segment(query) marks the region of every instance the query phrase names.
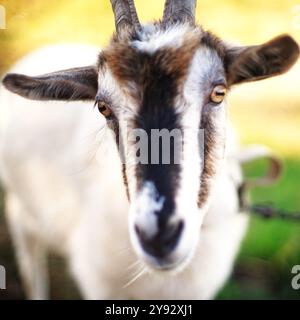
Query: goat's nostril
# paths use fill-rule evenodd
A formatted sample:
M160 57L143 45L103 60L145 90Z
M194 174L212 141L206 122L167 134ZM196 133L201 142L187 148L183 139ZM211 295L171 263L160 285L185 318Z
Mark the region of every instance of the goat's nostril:
M179 221L179 223L171 226L167 228L166 232L163 232L161 236L161 240L166 244L171 244L174 240L178 239L182 231L183 227L183 221Z
M149 236L147 236L147 233L141 229L138 225L135 225L134 228L137 235L137 236L141 242L145 242L149 240Z
M153 256L161 258L165 257L173 251L177 245L184 227L183 221L179 221L177 224L167 225L159 229L158 233L153 237L148 237L146 233L141 230L139 226L135 225L135 230L137 235L144 250L149 254Z
M147 237L145 232L143 231L142 230L138 225L135 225L134 228L137 236L140 241L143 242L147 241L148 238Z
M136 225L134 227L135 231L139 237L140 235L141 237L141 232L140 228Z

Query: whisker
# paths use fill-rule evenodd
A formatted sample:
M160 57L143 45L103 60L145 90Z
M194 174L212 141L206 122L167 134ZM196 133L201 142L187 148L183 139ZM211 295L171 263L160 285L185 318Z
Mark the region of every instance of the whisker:
M93 141L91 141L89 146L89 150L87 150L82 154L85 158L86 156L86 161L84 163L81 168L69 172L69 176L71 176L79 174L83 172L92 164L95 159L97 155L98 150L101 145L105 130L106 130L106 126L104 124L103 127L92 132L83 138L81 142L85 144L88 143L88 140L93 139ZM102 135L101 139L97 141L97 137L101 134Z
M138 260L136 261L130 265L130 266L125 269L128 270L128 271L142 264L142 262Z
M124 289L128 287L138 280L140 278L146 273L146 269L144 266L141 271L128 282L122 287Z
M124 247L117 250L112 253L116 254L122 254L122 253L130 251L131 248L128 246L129 247Z

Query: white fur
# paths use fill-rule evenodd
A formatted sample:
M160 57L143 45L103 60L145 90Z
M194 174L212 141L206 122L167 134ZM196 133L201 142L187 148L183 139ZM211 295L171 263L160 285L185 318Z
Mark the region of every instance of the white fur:
M179 24L171 27L166 30L162 30L161 28L156 28L152 25L150 25L143 30L140 35L142 39L138 41L136 40L132 42L132 46L140 51L145 52L152 54L159 49L168 47L177 48L181 47L183 45L184 35L188 32L190 32L190 27L187 23L186 25Z
M131 207L132 212L137 213L137 217L136 222L141 229L147 231L147 236L150 238L156 235L158 230L157 225L157 218L155 212L159 211L162 209L165 199L162 195L158 200L157 197L157 191L154 184L150 181L146 181L145 183Z
M228 141L227 157L214 187L210 205L199 230L200 238L193 258L185 269L175 275L171 273L148 272L129 286L123 286L135 276L129 267L138 260L131 247L128 226L128 214L129 208L121 173L121 165L112 134L109 130L105 129L103 120L95 111L90 103L62 103L54 102L44 103L29 101L12 94L1 87L0 95L1 119L4 113L6 119L1 129L3 133L0 138L0 174L6 190L6 212L19 259L20 268L30 298L47 298L46 269L42 259L50 249L60 253L68 260L73 275L84 297L92 299L126 298L137 299L212 299L230 274L233 262L246 228L247 218L245 214L238 212L237 186L236 181L242 180L239 164L234 157L229 156L235 152L233 141ZM92 48L74 50L74 47L57 47L39 51L21 61L12 71L30 74L38 74L59 69L62 64L64 68L92 64L96 58L96 51ZM190 162L192 167L184 172L186 180L194 173L198 177L200 173L196 166L199 162L198 156L191 156L192 146L186 148L186 156L197 163ZM197 112L195 109L185 121L190 126ZM184 203L190 210L188 201L191 197L183 190ZM136 263L137 272L143 271L143 264ZM78 54L75 61L69 61L70 57L74 58L74 52ZM192 196L195 197L195 186L191 186ZM171 34L166 45L175 39ZM46 67L45 62L51 61L53 65ZM188 95L192 87L185 90ZM101 139L97 143L97 133ZM197 121L191 127L195 129ZM195 101L190 104L195 108ZM109 157L106 151L110 150Z

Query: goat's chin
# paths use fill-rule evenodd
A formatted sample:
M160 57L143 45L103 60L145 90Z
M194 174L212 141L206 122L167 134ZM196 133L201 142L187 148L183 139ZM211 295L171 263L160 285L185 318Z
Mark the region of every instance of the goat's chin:
M177 274L185 270L188 266L190 263L193 257L193 253L191 251L190 253L186 255L182 258L167 266L157 268L153 268L154 270L154 272L166 273L171 274Z
M188 267L191 262L193 258L195 253L195 249L192 249L184 254L177 255L179 254L169 257L165 259L159 259L155 258L140 250L138 255L140 260L143 264L148 273L153 274L161 274L165 275L167 274L172 275L177 274L183 271Z
M143 263L148 273L152 274L171 275L175 275L184 271L191 261L193 257L193 252L191 252L186 255L181 258L182 259L174 260L174 261L167 264L163 263L163 264L158 261L154 261L153 257L148 258L150 257L145 258L145 257L139 259L143 262Z

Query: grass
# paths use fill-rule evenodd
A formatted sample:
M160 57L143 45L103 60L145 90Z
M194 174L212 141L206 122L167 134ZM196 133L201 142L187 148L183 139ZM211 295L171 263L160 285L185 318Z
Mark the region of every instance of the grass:
M300 263L300 223L278 220L280 219L265 220L258 217L253 217L250 224L249 231L243 243L232 277L225 287L220 293L218 298L223 299L300 299L300 292L292 289L291 284L292 275L291 270L293 266ZM283 208L291 211L296 210L300 211L300 199L298 190L300 177L300 161L292 159L284 159L285 171L282 177L278 183L272 187L255 189L252 193L252 201L255 203L270 202L277 208ZM245 172L249 175L256 175L262 172L264 165L261 160L246 167Z
M277 207L289 210L300 210L299 182L300 178L300 92L299 88L300 62L287 75L261 82L241 86L231 92L229 113L243 143L263 143L269 146L283 158L285 170L280 181L272 187L255 189L252 193L253 202L271 202ZM7 30L0 30L0 74L6 71L15 61L28 52L42 45L60 42L81 42L95 44L102 46L106 44L114 28L112 14L108 0L63 0L42 1L38 0L13 0L0 0L0 4L7 9ZM277 299L300 299L300 291L296 291L291 288L291 269L294 264L300 264L300 224L277 220L265 220L253 217L231 278L219 295L218 299ZM299 0L279 0L275 1L245 0L212 1L199 0L197 10L198 21L224 39L245 44L254 44L266 41L281 33L290 33L300 42L300 28L296 22L300 20L293 9L299 4ZM22 297L13 260L13 251L0 214L0 263L11 263L10 278L14 286L10 289L11 297ZM163 8L163 0L146 1L136 0L138 10L142 21L160 18ZM259 161L244 168L247 175L254 175L263 171L264 163ZM62 297L61 287L62 277L53 274L53 279L56 283L53 297Z

